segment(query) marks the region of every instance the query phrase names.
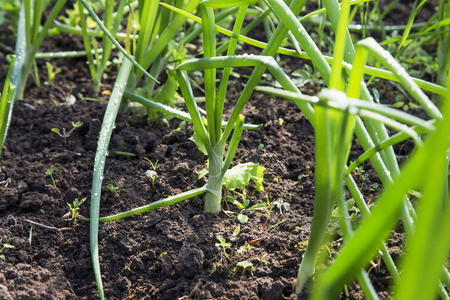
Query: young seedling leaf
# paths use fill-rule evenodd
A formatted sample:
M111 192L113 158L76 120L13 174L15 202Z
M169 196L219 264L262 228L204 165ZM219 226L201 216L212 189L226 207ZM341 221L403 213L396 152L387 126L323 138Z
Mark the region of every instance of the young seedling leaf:
M248 216L245 215L241 213L239 214L238 214L237 218L240 223L243 224L247 222L248 220Z
M157 172L153 170L147 170L145 173L146 176L152 179L153 179L157 177Z
M249 209L252 210L256 211L259 210L266 210L269 208L263 203L258 203L254 205Z
M237 263L235 268L233 270L234 273L237 273L241 268L242 270L242 272L241 274L242 276L247 269L253 270L255 269L252 263L247 261L242 261Z
M226 239L222 237L217 237L217 238L219 242L220 243L216 243L215 246L220 247L231 247L231 243L226 242Z
M234 198L230 196L227 196L227 202L228 202L237 206L242 210L245 209L245 206L237 200Z

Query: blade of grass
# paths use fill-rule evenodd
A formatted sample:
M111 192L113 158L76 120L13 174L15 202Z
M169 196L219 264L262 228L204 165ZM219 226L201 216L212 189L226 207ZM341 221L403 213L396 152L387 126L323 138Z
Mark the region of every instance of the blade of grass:
M123 13L126 1L124 0L120 0L117 9L116 18L113 17L114 13L114 9L116 6L116 0L106 0L105 7L106 7L105 11L103 15L104 20L103 21L105 27L110 29L110 32L113 36L118 32ZM107 36L103 36L102 43L103 51L100 60L97 60L97 67L96 76L94 79L94 93L99 91L101 81L103 77L104 71L109 61L112 49L113 43ZM99 49L96 46L95 49Z
M354 161L348 168L345 175L348 175L360 165L365 161L378 152L390 146L396 145L410 138L408 134L404 132L400 132L383 141L371 148L367 150ZM414 128L414 131L418 134L425 134L430 132L428 131L424 131Z
M357 205L360 210L363 220L364 221L369 217L371 213L358 186L357 185L352 176L345 176L345 182L347 187L354 199ZM398 284L400 281L400 275L387 247L383 242L381 249L383 260L389 272L393 279L394 284Z
M86 18L84 14L84 10L81 2L77 0L78 9L80 13L80 20L81 32L85 49L86 56L88 60L88 65L91 76L94 79L96 79L96 70L94 62L94 51L92 50L88 35L87 30ZM93 86L96 86L95 82Z
M332 177L331 193L337 200L339 211L339 222L342 229L344 242L345 243L354 236L353 230L351 224L350 217L348 216L342 181L344 172L343 173L347 161L354 131L355 117L354 113L357 112L349 106L346 111L339 113L343 116L338 116L340 121L340 130L339 135L335 138L332 156L333 164ZM376 291L369 278L368 274L364 268L361 268L359 272L356 276L358 283L363 291L364 295L367 299L379 299Z
M244 129L244 116L242 115L241 114L236 123L232 138L231 138L223 164L222 171L222 175L225 175L225 173L228 169L230 166L235 154Z
M212 8L228 8L238 6L246 5L250 5L254 4L260 0L231 0L227 1L219 0L203 0L201 4Z
M439 110L423 92L407 73L405 69L385 50L372 38L368 38L358 42L359 51L366 51L373 55L376 59L386 66L398 78L402 85L430 115L433 119L438 119L442 116ZM360 82L361 74L358 74L353 81L355 81L354 86L361 85L355 82ZM360 64L356 66L354 64L354 69L362 69L364 64ZM362 53L362 57L366 56Z
M79 28L67 25L62 23L57 20L54 20L54 28L55 28L62 32L65 32L73 34L82 34L82 30ZM113 35L115 39L120 40L125 40L128 38L134 40L138 39L138 35L124 33L122 32L118 32L114 35ZM99 33L97 30L88 29L86 35L99 38L104 38L102 37L106 35L101 31Z

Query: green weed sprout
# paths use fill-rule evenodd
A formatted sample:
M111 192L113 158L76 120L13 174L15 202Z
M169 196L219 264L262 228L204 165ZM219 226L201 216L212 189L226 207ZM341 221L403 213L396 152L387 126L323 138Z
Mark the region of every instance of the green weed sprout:
M226 258L230 260L230 259L227 253L226 252L226 248L227 248L231 247L231 243L227 242L226 243L226 239L222 237L217 237L217 238L219 242L214 245L217 247L221 247Z
M245 190L244 190L242 203L233 197L229 195L226 197L228 202L232 204L237 206L240 210L237 216L237 220L242 224L246 223L248 220L248 216L245 214L247 210L254 211L267 211L270 209L263 203L259 203L255 204L250 207L249 206L250 202L248 198L247 200L245 193Z
M2 238L7 240L3 243L1 250L0 248L0 259L4 261L5 261L6 258L4 254L1 253L8 249L12 249L16 248L11 244L11 241L15 238L13 237L9 238L6 236L5 236Z
M54 69L52 64L50 62L46 62L46 66L48 74L48 81L45 81L44 84L47 85L52 85L56 75L61 72L61 69L59 68Z
M155 183L157 176L158 176L157 171L159 167L158 165L158 161L157 159L155 163L153 163L147 158L144 158L145 160L149 162L152 168L152 170L147 170L145 173L145 175L149 178L151 178L152 182L152 187L155 192Z
M64 138L64 143L66 147L67 142L67 138L68 138L73 134L76 129L81 127L83 124L83 122L79 121L75 122L71 122L72 128L67 134L65 128L62 129L62 133L60 132L58 128L52 128L51 131L57 134L61 137Z
M79 210L80 206L84 203L87 198L82 198L80 201L77 197L73 202L72 204L68 203L67 204L69 208L70 212L67 214L71 216L67 219L70 221L71 221L76 224L79 217Z
M145 157L144 159L148 162L149 162L149 163L154 171L157 171L159 167L158 162L158 160L154 161L156 162L154 163L149 159Z
M283 193L279 200L277 200L272 203L273 206L278 208L281 215L284 212L282 211L287 212L290 210L290 204L288 203L284 200L283 199L284 194Z
M45 173L46 175L50 175L52 182L53 187L56 187L56 182L53 176L54 170L55 172L54 168L50 168L46 170Z
M146 176L151 179L152 183L152 187L154 191L155 189L155 182L158 175L156 171L154 170L148 170L145 172L145 176Z
M114 193L118 191L119 189L119 187L117 187L112 184L108 184L107 187L108 190L112 193Z
M248 261L240 261L242 262L238 262L233 270L233 273L236 274L237 274L239 270L243 270L242 271L241 275L244 275L245 271L250 270L250 272L253 270L255 270L253 263L252 263Z

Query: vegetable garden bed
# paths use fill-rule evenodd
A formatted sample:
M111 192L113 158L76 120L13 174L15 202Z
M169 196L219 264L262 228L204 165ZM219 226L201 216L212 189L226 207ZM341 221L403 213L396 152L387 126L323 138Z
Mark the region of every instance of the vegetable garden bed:
M260 129L244 131L231 166L251 162L265 167L262 192L251 179L244 190L224 191L221 212L217 214L204 213L203 195L124 219L99 224L98 240L105 299L306 299L309 295L309 287L296 296L295 286L300 263L308 243L314 211L316 162L314 128L294 102L257 92L252 95L242 112L246 124L262 124ZM98 93L93 92L94 86L85 57L37 60L41 85L37 87L30 77L22 100L16 101L11 124L1 157L0 188L0 235L4 246L0 263L0 295L5 299L96 299L98 295L89 246L89 222L71 219L76 205L75 200L87 199L76 212L88 218L97 144L107 103L82 99L90 97L108 101L118 73L117 64L108 65ZM203 186L207 183L207 178L197 176L207 165L207 158L191 139L194 132L192 124L174 118L149 121L145 109L133 107L116 120L102 180L100 216L112 215ZM352 173L367 203L375 202L382 190L382 184L370 162L366 161ZM388 299L393 278L378 255L373 258L367 273L380 299ZM332 212L325 245L319 248L323 258L331 262L343 243L337 208ZM39 52L84 50L83 39L79 36L62 33L44 40ZM225 120L230 116L252 70L246 67L231 75L224 112ZM385 244L394 261L403 254L405 234L401 223ZM304 60L282 56L285 71L294 79L293 71L307 69L310 63ZM382 82L377 87L385 104L399 103L394 85ZM387 18L387 23L409 18L411 5L399 3ZM361 299L365 297L359 285L352 280L340 295L341 299ZM399 161L409 156L414 148L413 142L407 141L393 147ZM303 93L313 94L322 87L319 76L302 87ZM432 13L437 4L432 1L418 15L416 22L425 21ZM402 101L409 113L424 117L424 111L411 105L412 99L406 96ZM354 202L347 202L351 221L358 222L361 215ZM349 162L365 152L358 141L352 143ZM51 83L45 61L60 69ZM9 33L0 35L0 42L7 46L15 47ZM7 71L6 57L2 55L0 60L2 84ZM253 53L254 49L245 44L239 53ZM264 27L258 26L254 35L263 36ZM9 32L5 24L0 31ZM347 199L353 197L346 191Z

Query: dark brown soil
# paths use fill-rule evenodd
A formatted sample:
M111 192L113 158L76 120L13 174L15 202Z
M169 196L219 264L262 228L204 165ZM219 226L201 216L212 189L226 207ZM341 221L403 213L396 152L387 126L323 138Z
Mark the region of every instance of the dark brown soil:
M257 192L251 182L246 191L251 204L284 201L290 205L290 211L271 210L270 219L265 213L248 211L249 222L241 225L236 219L237 208L225 203L219 215L204 214L202 196L127 219L100 224L99 235L101 265L106 297L112 299L294 299L293 286L309 233L314 204L314 133L312 127L294 103L256 94L249 102L244 111L247 123L263 124L262 129L244 132L234 163L254 162L266 167L263 192ZM74 224L64 219L70 203L76 198L87 198L79 213L88 217L93 164L98 136L106 104L81 100L78 95L92 96L92 85L84 58L52 59L53 65L62 69L51 86L42 85L38 89L30 79L24 100L16 102L12 123L1 159L0 186L0 235L4 244L7 238L15 238L10 242L16 248L3 251L6 259L0 261L0 299L97 299L97 294L89 250L89 224L82 221ZM179 132L171 133L181 122L177 120L151 122L131 109L117 124L113 134L106 165L100 216L111 215L204 185L206 181L197 179L197 172L205 167L206 159L191 140L192 127L186 124ZM45 41L41 51L71 50L82 49L82 42L63 33ZM381 263L380 268L372 268L370 275L381 298L387 298L390 276ZM364 182L357 177L368 200L380 190L373 185L379 183L369 164L363 166L368 177ZM63 138L52 132L52 128L69 131L76 120L84 123L69 138ZM402 235L394 234L389 246L394 257L401 252ZM144 173L152 167L145 158L158 163L157 178L154 186ZM236 81L229 95L228 113L242 88L242 82ZM116 70L112 67L100 91L110 91ZM360 299L362 295L356 283L348 287L349 295L341 298ZM252 262L254 269L241 270L235 266L242 261ZM221 236L232 245L224 250L215 245ZM38 62L42 83L47 77L43 60ZM55 187L46 171L54 168ZM330 246L332 250L339 246L338 235ZM107 189L108 183L118 187L118 191L112 192ZM77 102L71 105L65 100L74 95ZM115 151L130 152L135 156L118 155ZM352 156L361 150L356 144ZM233 234L240 224L240 231L237 237Z

